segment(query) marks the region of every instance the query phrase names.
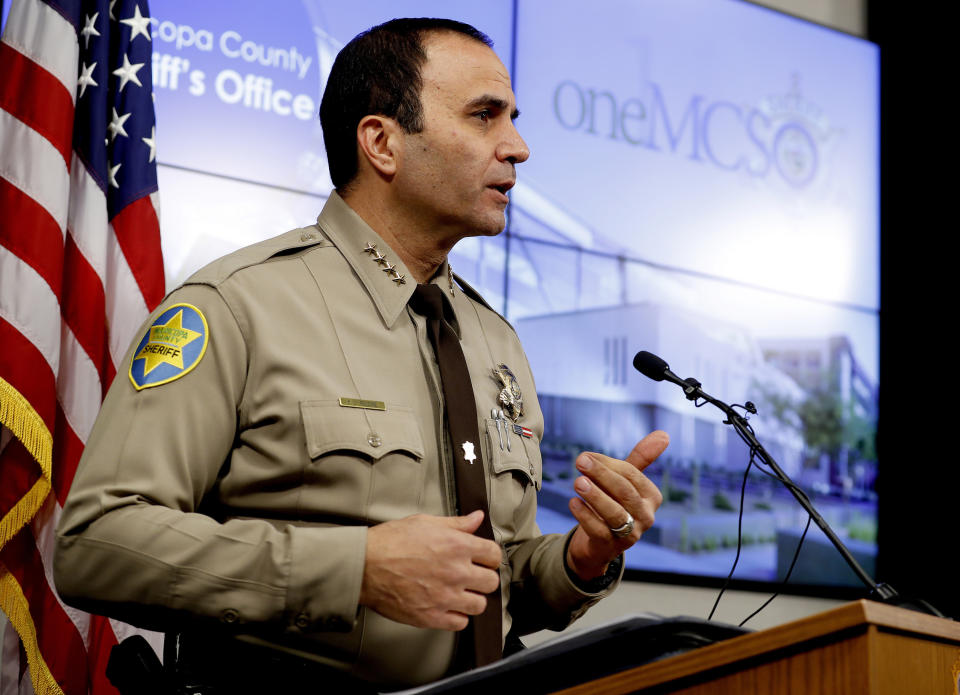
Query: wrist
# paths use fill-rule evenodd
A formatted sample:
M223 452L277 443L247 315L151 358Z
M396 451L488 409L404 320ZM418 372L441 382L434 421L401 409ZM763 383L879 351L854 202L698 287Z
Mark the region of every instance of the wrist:
M582 559L578 562L568 545L566 553L565 560L567 571L575 576L582 581L587 582L605 574L609 567L610 563L586 563Z
M572 540L577 531L568 535L564 552L564 570L571 582L580 590L589 594L597 594L607 589L618 580L622 571L624 559L622 553L608 563L584 563L582 559L578 565L576 556L570 550Z

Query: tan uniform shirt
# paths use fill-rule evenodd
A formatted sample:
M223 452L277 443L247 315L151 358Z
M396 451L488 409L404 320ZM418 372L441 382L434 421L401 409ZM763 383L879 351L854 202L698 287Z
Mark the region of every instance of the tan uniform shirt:
M132 361L145 362L133 346L108 394L85 451L58 528L56 583L64 599L81 607L156 629L182 629L198 617L219 621L240 636L349 668L360 675L392 683L422 683L442 676L449 666L457 633L415 628L389 620L359 605L367 526L417 513L454 514L451 453L444 429L442 389L424 318L406 307L416 283L388 246L334 193L315 224L243 249L202 269L164 301L148 322L176 303L194 306L206 319L208 342L196 366L169 382L138 390L126 373ZM474 388L494 535L505 550L501 572L505 634L514 623L521 634L546 627L563 628L604 594L586 594L571 582L563 567L564 536L541 536L535 522L536 496L542 477L539 443L544 426L530 369L515 332L498 314L457 287L451 296ZM534 436L512 435L508 451L490 414L501 388L492 369L502 362L514 372L524 397L523 424ZM341 406L341 397L384 402L385 410ZM392 273L364 248L373 243L395 269ZM451 297L446 268L434 279Z

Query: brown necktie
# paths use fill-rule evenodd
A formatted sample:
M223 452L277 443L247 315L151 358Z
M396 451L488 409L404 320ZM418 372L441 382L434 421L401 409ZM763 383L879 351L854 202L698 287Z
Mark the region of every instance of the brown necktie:
M454 469L459 514L465 515L480 508L485 514L477 533L481 537L494 540L489 512L480 443L476 405L467 365L457 334L444 317L445 312L452 316L452 307L448 306L440 287L432 284L419 284L409 302L411 308L428 319L428 332L439 366L445 403L446 420L455 462ZM484 665L502 658L502 609L500 588L487 595L487 606L482 614L471 618L472 635L476 667Z

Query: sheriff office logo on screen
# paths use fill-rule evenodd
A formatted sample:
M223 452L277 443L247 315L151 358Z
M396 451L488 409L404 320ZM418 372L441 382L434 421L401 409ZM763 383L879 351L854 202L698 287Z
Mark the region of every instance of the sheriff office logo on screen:
M763 180L772 178L796 189L810 188L817 180L835 133L824 111L801 93L801 75L793 74L788 92L760 97L753 106L700 94L676 95L668 85L650 81L640 95L623 95L611 89L583 85L573 80L559 81L553 92L552 112L562 128L660 153L683 157L701 164Z

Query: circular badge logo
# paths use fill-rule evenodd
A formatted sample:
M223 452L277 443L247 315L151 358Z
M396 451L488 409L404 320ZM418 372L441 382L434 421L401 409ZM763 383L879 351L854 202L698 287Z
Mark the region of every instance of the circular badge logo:
M192 305L182 303L172 305L157 316L137 345L129 369L129 377L136 390L162 385L180 378L192 370L204 355L209 335L207 323L201 311Z
M785 180L793 186L802 187L809 183L815 176L818 163L818 154L816 144L813 138L807 130L797 123L788 123L781 127L776 136L773 146L775 161L777 168Z

